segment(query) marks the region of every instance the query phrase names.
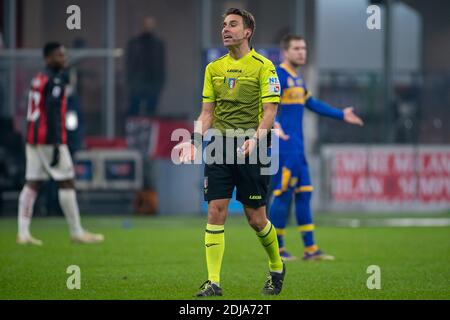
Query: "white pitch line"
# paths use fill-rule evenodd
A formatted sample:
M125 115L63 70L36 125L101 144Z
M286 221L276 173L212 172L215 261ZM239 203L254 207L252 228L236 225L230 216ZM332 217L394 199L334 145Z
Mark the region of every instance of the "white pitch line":
M439 227L450 226L450 218L387 218L385 219L339 219L335 220L336 225L341 226L353 227L354 228L365 226L378 226L401 227Z
M384 223L389 226L404 227L418 226L429 227L435 227L450 226L450 218L394 218L390 219L385 219Z

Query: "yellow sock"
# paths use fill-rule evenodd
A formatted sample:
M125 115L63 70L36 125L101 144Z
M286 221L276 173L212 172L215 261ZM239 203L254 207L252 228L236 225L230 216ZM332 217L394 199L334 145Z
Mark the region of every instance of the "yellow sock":
M208 273L208 280L215 283L219 285L220 283L220 275L222 260L224 252L225 246L224 225L215 225L207 224L205 234L205 239L206 257Z
M271 222L269 220L264 229L257 233L259 239L267 253L269 258L269 270L273 272L282 272L283 268L283 264L279 253L279 249L276 231Z

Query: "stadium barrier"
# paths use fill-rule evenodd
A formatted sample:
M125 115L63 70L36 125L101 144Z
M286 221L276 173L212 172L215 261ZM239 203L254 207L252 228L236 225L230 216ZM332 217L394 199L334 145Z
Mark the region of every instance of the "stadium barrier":
M76 175L76 186L78 190L138 190L142 188L143 180L142 182L143 172L142 157L139 152L130 150L89 150L77 152L74 158L74 163Z
M399 211L429 212L450 210L450 146L446 145L412 145L375 145L371 146L359 145L326 145L321 150L321 210L330 211L386 212Z

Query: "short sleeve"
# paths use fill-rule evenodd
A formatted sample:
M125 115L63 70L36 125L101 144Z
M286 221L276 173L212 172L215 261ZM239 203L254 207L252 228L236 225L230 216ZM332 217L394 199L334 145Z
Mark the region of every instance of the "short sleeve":
M285 88L287 88L287 77L285 72L279 67L276 68L277 76L278 76L281 87L280 95L282 95Z
M215 94L212 82L212 79L210 71L210 65L208 65L205 70L204 81L202 96L202 102L215 102Z
M276 70L274 66L270 61L266 61L262 67L260 74L260 79L261 99L262 103L280 103L280 97L281 87L279 79Z

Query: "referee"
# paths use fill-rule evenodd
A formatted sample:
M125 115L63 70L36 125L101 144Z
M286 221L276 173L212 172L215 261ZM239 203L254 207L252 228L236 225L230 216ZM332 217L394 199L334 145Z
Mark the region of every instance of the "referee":
M224 147L232 144L233 148L224 148L223 154L215 153L213 159L219 159L218 163L208 161L205 166L204 197L208 204L208 218L205 235L206 258L208 273L208 280L204 282L196 296L221 296L220 277L221 265L225 247L224 226L226 220L229 202L235 186L237 190L237 199L243 204L248 223L255 231L269 259L269 273L261 294L276 295L281 292L285 271L285 267L280 257L275 228L266 216L266 200L270 176L261 174L261 169L265 166L260 159L253 163L238 161L238 157L249 159L249 155L258 151L259 142L270 137L267 134L273 126L280 97L280 85L275 68L271 61L257 53L249 44L255 30L255 20L252 14L245 10L230 8L223 14L222 42L229 52L206 66L202 99L202 110L190 142L182 143L177 146L181 162L193 161L204 134L211 127L216 133L212 141L222 140ZM245 136L243 132L252 130L254 134ZM231 157L235 161L220 161Z

